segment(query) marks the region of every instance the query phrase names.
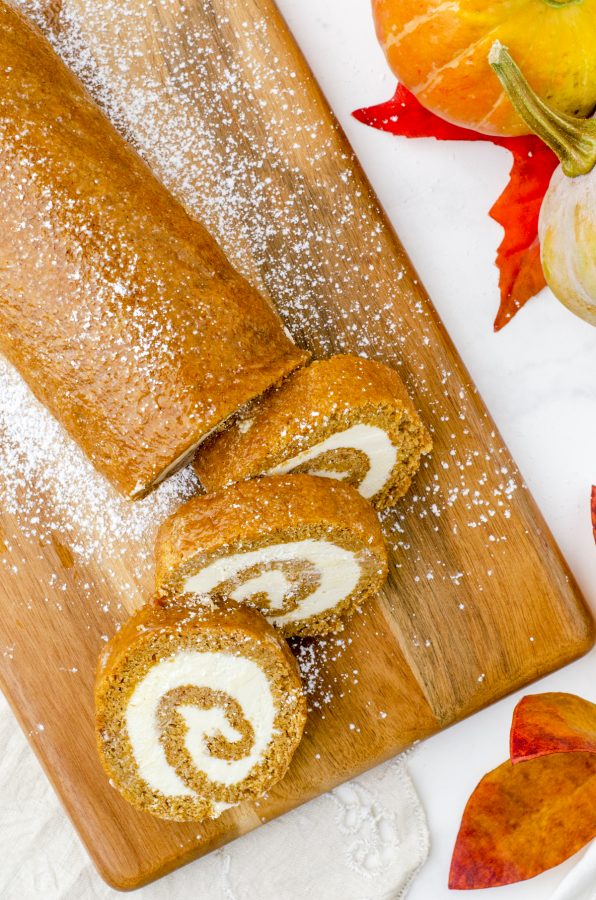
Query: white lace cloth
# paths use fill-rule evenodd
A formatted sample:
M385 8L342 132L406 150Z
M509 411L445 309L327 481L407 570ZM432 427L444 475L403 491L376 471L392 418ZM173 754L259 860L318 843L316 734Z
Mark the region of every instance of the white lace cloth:
M303 900L307 897L346 900L397 900L404 897L412 880L429 853L429 840L425 817L402 758L379 767L200 860L135 893L139 900L256 900ZM122 897L101 882L0 693L0 887L1 900L101 900Z

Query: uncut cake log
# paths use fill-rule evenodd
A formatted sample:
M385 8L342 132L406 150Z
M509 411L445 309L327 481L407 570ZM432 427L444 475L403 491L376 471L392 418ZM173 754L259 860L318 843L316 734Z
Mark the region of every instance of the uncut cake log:
M244 403L268 388L308 358L285 335L279 319L266 301L230 266L219 246L200 223L190 218L117 132L36 28L0 0L0 349L103 474L128 496L140 497L187 458L202 438Z
M431 450L430 437L414 408L403 384L394 370L378 362L356 356L340 355L311 365L292 374L282 384L242 410L229 426L217 432L198 449L193 466L206 490L211 491L240 480L263 474L303 472L345 481L353 485L378 509L390 506L406 493L423 455Z
M301 474L267 477L241 482L215 493L190 499L160 527L156 544L156 590L176 603L179 596L196 595L198 604L217 597L256 606L285 636L327 633L342 628L343 620L381 588L388 573L388 557L379 522L370 504L350 485L319 477Z
M113 785L132 804L161 818L181 821L202 820L216 817L230 806L259 796L283 778L304 731L306 708L297 664L286 643L256 610L231 604L203 606L163 606L158 600L147 605L129 619L103 650L99 661L95 692L97 737L100 757Z

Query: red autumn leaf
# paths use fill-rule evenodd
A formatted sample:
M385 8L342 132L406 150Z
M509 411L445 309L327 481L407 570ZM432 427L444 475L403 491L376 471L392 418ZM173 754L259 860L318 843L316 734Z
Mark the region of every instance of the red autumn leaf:
M592 486L591 497L591 514L593 531L595 542L596 540L596 486Z
M533 244L527 248L508 253L501 250L506 239L501 244L497 254L497 264L500 270L499 282L501 293L501 303L494 322L494 330L498 331L508 323L525 303L539 292L546 284L541 264L539 243L537 236Z
M541 757L516 765L509 760L484 777L470 798L464 812L451 863L449 885L450 889L473 889L493 887L525 880L559 864L575 853L596 836L596 753L560 753Z
M357 110L353 114L357 120L381 130L410 138L431 137L441 140L490 141L509 150L513 156L513 163L507 187L490 211L490 216L503 226L505 233L497 253L496 262L500 272L501 303L494 324L495 330L502 328L530 298L546 285L541 266L537 230L540 207L552 174L559 162L554 153L535 136L504 138L489 136L451 124L425 109L403 85L399 84L393 98L386 103Z
M542 756L555 753L596 752L596 705L577 696L565 693L553 692L527 696L523 698L514 710L510 739L510 756L512 763L516 764Z

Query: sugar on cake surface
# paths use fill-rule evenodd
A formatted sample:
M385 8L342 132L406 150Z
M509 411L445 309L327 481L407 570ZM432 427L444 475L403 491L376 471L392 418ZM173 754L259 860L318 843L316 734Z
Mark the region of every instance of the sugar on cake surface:
M0 242L0 350L98 468L126 497L139 498L184 463L201 440L243 403L261 393L309 357L290 340L271 304L232 267L214 238L163 185L103 113L38 29L12 6L0 0L0 54L4 67L0 109L0 215L3 221Z

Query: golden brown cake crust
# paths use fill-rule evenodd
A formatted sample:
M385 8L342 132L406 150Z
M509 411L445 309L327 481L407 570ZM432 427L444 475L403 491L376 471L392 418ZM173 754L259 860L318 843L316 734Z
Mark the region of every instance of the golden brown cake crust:
M298 665L287 644L257 611L237 604L215 605L202 607L166 604L157 598L135 613L105 647L99 658L95 690L97 741L101 762L116 788L132 804L159 817L181 821L200 820L218 815L215 803L234 803L256 798L283 778L302 735L306 719L306 703L302 690ZM198 649L242 655L257 662L266 674L276 703L275 729L277 733L274 744L244 782L237 787L211 786L200 795L167 797L152 789L141 778L134 760L125 725L126 708L135 687L153 665L180 649ZM196 703L200 687L183 687L163 698L170 720L178 704ZM222 739L212 735L209 745L220 758L227 758L221 747ZM242 712L228 697L224 707L242 720ZM238 758L245 742L234 741L232 759ZM236 721L236 729L242 733L242 725Z
M41 34L22 15L0 0L0 58L3 64L0 99L0 349L97 466L124 494L140 496L177 460L234 411L306 361L307 355L288 340L273 309L230 265L216 242L164 188L129 144L124 141Z
M266 621L258 612L247 606L231 603L210 605L198 608L193 604L189 606L183 602L173 605L167 598L156 596L140 608L127 619L102 650L99 657L95 685L97 693L109 674L117 669L122 658L129 653L140 633L159 633L166 629L173 632L179 627L184 627L190 620L196 629L208 627L231 633L237 629L250 634L257 640L265 636L276 644L292 670L300 687L300 675L297 662L287 643Z
M393 369L375 361L355 356L339 355L329 359L315 362L290 376L258 401L248 405L229 426L219 431L204 442L195 456L193 466L205 489L210 492L239 480L255 477L337 431L350 426L356 413L359 422L382 425L400 449L398 464L390 482L370 500L377 509L388 506L405 493L419 464L420 455L431 451L431 440L412 404L402 381ZM339 470L343 468L341 459L336 460ZM320 468L329 463L329 456Z
M368 558L365 581L356 595L318 618L293 623L283 628L285 636L322 633L341 628L340 618L379 589L387 576L388 560L386 546L377 517L369 503L351 486L334 480L301 474L264 477L236 483L216 493L194 497L182 506L161 525L156 542L156 592L176 598L183 592L185 579L196 570L197 561L223 554L235 546L243 552L277 541L281 534L288 541L298 541L308 537L330 540L347 549L365 551Z

